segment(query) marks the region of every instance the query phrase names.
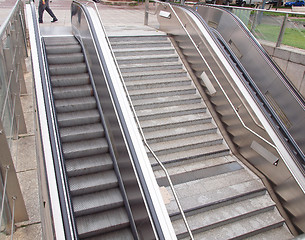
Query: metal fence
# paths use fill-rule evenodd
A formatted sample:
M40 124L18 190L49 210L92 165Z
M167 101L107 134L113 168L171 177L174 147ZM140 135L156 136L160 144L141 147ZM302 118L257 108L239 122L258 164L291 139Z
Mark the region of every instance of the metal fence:
M17 0L14 7L5 21L0 27L0 154L0 228L1 233L9 234L14 231L14 223L27 220L28 219L23 198L21 192L14 165L12 155L12 148L13 140L18 138L19 134L27 133L20 99L20 95L26 93L26 90L24 78L25 62L24 60L27 55L27 50L26 29L24 11L24 5L21 0Z

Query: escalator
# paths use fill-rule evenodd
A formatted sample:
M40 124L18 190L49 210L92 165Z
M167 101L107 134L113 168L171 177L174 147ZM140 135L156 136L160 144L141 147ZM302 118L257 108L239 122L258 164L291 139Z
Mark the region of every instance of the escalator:
M121 239L134 239L130 222L127 211L130 206L125 206L122 194L125 191L120 189L119 182L119 178L113 166L115 160L111 150L111 146L108 142L97 105L81 46L74 36L69 37L45 37L44 39L52 89L56 112L57 120L65 165L68 179L69 188L78 235L80 239L91 237L103 236L103 239L113 239L113 237Z
M72 27L58 27L38 26L36 16L34 4L27 6L32 53L33 71L35 86L37 121L37 153L39 161L39 173L41 197L43 230L44 239L171 239L171 226L168 227L167 216L163 217L162 207L155 208L162 203L161 195L155 194L155 180L150 181L143 173L140 167L145 158L140 155L145 152L143 145L137 146L138 134L125 122L132 118L121 105L125 100L118 92L120 88L116 83L117 71L112 66L112 58L107 55L109 51L107 44L103 44L102 33L96 34L101 28L96 12L90 7L84 5L79 2L72 2Z

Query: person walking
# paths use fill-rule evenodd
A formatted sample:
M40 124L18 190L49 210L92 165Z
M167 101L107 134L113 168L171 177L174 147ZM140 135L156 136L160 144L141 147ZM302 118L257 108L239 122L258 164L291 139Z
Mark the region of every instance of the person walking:
M52 10L50 9L49 4L49 0L39 0L38 13L39 11L39 23L43 23L43 14L45 9L53 19L51 22L55 22L58 21L58 20Z

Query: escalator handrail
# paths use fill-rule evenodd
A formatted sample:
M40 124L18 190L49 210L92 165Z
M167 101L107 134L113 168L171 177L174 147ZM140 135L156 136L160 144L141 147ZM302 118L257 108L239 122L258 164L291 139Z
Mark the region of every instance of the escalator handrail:
M64 228L65 239L76 239L76 230L72 220L71 211L71 201L68 196L67 191L68 182L62 170L63 163L63 159L60 153L58 141L58 129L54 116L54 104L53 99L50 88L49 82L48 67L46 63L44 48L44 44L41 37L37 19L36 14L35 6L33 1L31 1L30 4L35 34L35 40L37 47L36 49L37 51L40 74L40 79L41 81L44 100L46 118L48 127L48 132L53 161L54 170L56 179L57 189L60 203L59 207ZM39 110L39 106L37 109Z
M225 11L225 12L230 14L239 25L239 26L247 35L253 42L257 50L263 55L265 60L271 65L272 65L272 69L276 72L280 79L292 94L300 105L305 109L305 103L304 99L288 79L282 71L277 65L270 57L264 48L258 43L256 39L253 35L247 28L242 21L229 11L220 7L214 6L207 6L210 7L215 8L219 10ZM270 105L270 104L257 86L251 77L248 80L253 89L257 94L264 105L264 109L271 115L274 120L270 119L274 126L276 123L281 128L277 129L281 132L282 137L287 138L292 145L288 146L294 148L305 164L305 156L303 152L293 138L287 129L274 110ZM194 12L193 8L190 10ZM269 118L268 113L266 116ZM282 142L287 142L286 140ZM199 14L196 15L200 16Z

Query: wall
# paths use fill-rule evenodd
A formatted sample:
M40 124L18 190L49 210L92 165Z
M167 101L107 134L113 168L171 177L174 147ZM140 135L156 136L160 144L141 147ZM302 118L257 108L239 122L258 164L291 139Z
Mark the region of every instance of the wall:
M274 47L274 43L261 42L262 45L278 65L288 77L291 81L305 98L305 50L298 49L286 46L282 46L278 48Z

